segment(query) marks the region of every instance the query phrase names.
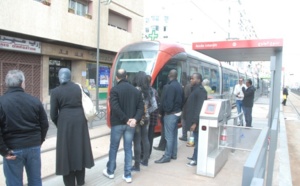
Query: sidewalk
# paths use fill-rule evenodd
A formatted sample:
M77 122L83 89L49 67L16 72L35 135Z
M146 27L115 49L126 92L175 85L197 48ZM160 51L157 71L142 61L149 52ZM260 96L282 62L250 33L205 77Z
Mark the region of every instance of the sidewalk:
M246 151L237 150L233 153L229 152L228 160L224 166L215 178L201 176L196 174L196 167L189 167L185 164L189 162L186 158L191 156L193 152L193 148L189 147L186 147L185 142L178 140L178 159L164 164L155 164L154 161L158 159L163 155L163 151L157 151L153 149L151 157L149 161L149 166L145 167L141 166L141 171L136 173L135 171L132 175L133 181L130 185L145 186L151 185L166 186L170 185L183 186L189 185L192 186L197 185L214 186L225 185L236 186L240 186L242 182L243 166L250 152L245 150ZM85 186L101 186L124 185L128 184L122 180L124 161L124 154L122 149L118 154L117 161L117 168L115 172L115 179L109 179L102 175L102 171L106 168L108 157L101 158L95 161L95 166L91 169L87 169L86 174L86 182ZM255 103L253 110L253 128L262 128L268 125L268 110L269 106L268 104L269 98L265 97L260 97ZM246 129L242 129L244 130L242 142L251 143L253 146L257 137L257 132L251 132L254 130ZM43 180L43 186L63 185L62 176L54 176ZM273 178L273 184L274 186L278 185L279 163L278 153L276 154ZM154 139L154 146L157 146L160 138L159 137ZM181 136L181 129L179 129L178 135ZM234 112L237 109L233 109Z

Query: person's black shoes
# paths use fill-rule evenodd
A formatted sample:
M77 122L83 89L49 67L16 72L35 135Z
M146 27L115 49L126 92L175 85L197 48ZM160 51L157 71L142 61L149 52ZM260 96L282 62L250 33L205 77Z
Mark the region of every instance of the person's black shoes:
M172 156L171 159L176 160L177 158L177 156Z
M164 155L161 159L155 161L155 163L161 164L164 163L170 162L170 159L165 157Z
M152 147L156 150L163 151L165 151L165 149L160 147Z
M131 171L134 171L139 172L140 171L140 167L138 166L132 166Z
M148 161L141 161L140 164L144 166L148 166Z
M179 137L179 140L183 141L187 141L187 138L181 137Z
M193 158L191 157L187 157L188 160L193 160Z

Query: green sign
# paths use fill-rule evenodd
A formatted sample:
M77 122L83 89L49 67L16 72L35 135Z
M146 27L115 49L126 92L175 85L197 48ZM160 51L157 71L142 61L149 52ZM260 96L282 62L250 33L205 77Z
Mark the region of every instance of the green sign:
M150 40L156 40L154 39L158 38L158 33L157 35L155 29L154 31L153 29L151 34L148 34L148 38L152 39Z

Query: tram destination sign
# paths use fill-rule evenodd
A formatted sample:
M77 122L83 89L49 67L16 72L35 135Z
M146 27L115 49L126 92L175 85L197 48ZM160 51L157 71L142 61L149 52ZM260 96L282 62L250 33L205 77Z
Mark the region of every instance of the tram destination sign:
M283 43L283 40L281 39L260 39L258 40L242 40L226 41L206 42L197 42L193 43L193 50L200 50L219 49L223 49L242 48L257 48L278 47L282 47Z

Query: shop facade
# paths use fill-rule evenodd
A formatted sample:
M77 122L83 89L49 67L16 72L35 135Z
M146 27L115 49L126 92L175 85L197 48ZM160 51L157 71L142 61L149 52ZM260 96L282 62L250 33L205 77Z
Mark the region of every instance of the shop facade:
M5 83L5 77L8 71L14 69L22 70L25 74L26 92L37 97L45 104L50 103L50 93L53 88L59 86L58 75L59 68L69 68L72 73L72 81L80 83L89 90L92 96L92 99L96 99L95 85L96 79L96 49L81 49L73 47L48 43L1 35L0 36L0 80L1 84L0 89L0 95L4 94L6 90ZM98 95L100 99L106 99L109 74L112 63L115 56L113 52L100 51L99 68L99 90Z

